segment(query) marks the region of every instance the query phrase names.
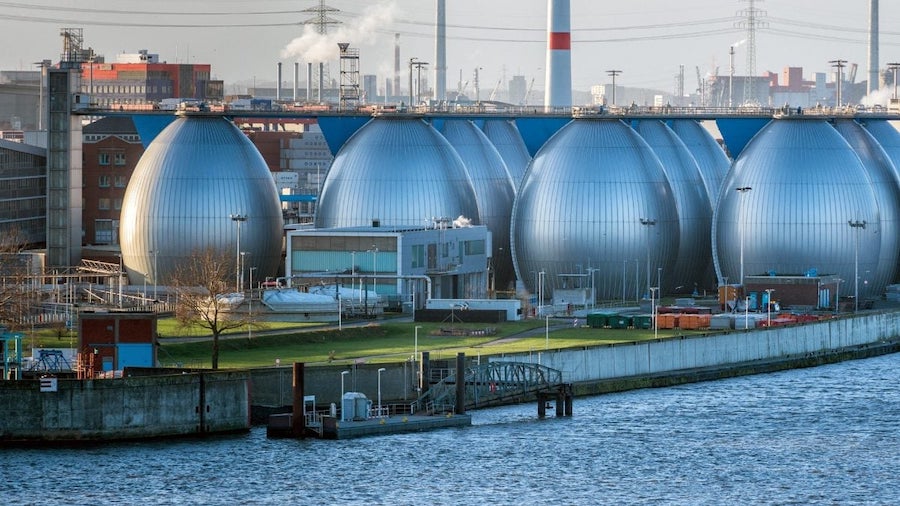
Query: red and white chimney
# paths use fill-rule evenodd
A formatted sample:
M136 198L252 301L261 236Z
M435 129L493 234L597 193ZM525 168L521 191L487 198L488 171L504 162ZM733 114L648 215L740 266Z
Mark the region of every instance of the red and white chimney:
M572 107L570 33L570 0L548 0L548 21L545 92L545 108L549 110L555 108L567 108Z

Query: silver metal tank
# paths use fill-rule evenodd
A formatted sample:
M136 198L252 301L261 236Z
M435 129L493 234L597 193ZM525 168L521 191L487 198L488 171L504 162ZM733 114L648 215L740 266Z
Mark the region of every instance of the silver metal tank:
M482 225L486 225L492 235L492 244L494 287L498 290L508 290L515 277L510 250L509 230L511 213L515 195L514 184L499 153L482 131L469 120L461 119L446 119L441 127L441 132L456 150L463 162L474 187Z
M514 206L511 231L513 255L518 277L533 294L543 273L546 304L553 289L562 285L560 274L589 273L594 279L593 291L597 299L634 299L648 294L647 286L657 286L657 268L670 272L678 249L678 218L673 194L660 162L648 144L632 129L621 121L612 119L574 119L550 138L535 156L523 180Z
M659 120L641 120L636 122L635 129L648 143L660 160L672 190L679 218L679 246L675 265L671 272L662 272L662 289L664 293L688 293L708 285L705 275L711 263L711 244L710 233L712 221L712 210L707 192L696 161L685 145L672 129Z
M455 218L463 216L480 225L480 216L473 187L462 161L452 146L435 128L416 116L383 116L373 118L349 138L337 154L326 176L316 209L315 226L319 228L370 226L376 221L382 226L403 226L422 227L433 222L432 218Z
M517 189L532 158L515 123L509 120L501 119L486 119L483 125L483 130L485 134L501 155L506 165L514 184L514 188Z
M898 263L900 259L900 179L893 163L874 137L853 119L836 119L833 124L839 133L844 137L860 158L867 170L870 185L875 193L879 210L878 221L867 225L866 232L880 235L881 249L878 255L878 265L875 271L860 271L859 296L863 298L882 294L886 286L896 278Z
M731 284L740 282L742 249L744 275L764 275L768 273L802 275L814 269L817 274L838 274L850 287L854 278L856 242L858 238L859 272L876 271L881 238L871 226L864 229L849 226L849 222L877 223L879 210L875 193L870 185L866 168L846 140L824 120L811 117L792 117L773 120L756 135L742 152L724 181L713 220L713 251L720 279ZM742 192L737 188L752 188Z
M711 208L714 210L722 182L731 167L731 162L724 150L713 137L699 122L689 119L675 119L669 124L672 129L684 143L696 161L709 197Z
M270 170L257 149L233 123L221 117L186 116L178 118L160 133L149 145L136 166L125 193L121 210L120 237L123 260L132 284L150 283L163 284L170 282L175 269L197 252L210 248L221 251L235 265L239 250L246 252L244 259L245 283L249 283L249 269L253 266L258 277L275 276L280 263L283 227L279 198ZM246 216L246 221L240 222L240 247L238 251L238 223L230 215Z

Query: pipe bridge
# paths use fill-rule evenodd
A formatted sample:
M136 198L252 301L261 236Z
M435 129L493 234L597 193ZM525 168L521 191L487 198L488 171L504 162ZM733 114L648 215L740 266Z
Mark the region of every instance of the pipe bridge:
M485 408L524 402L536 398L539 393L558 389L562 384L562 372L539 364L520 362L510 362L496 361L469 367L465 370L465 409ZM453 373L434 385L415 402L415 411L431 414L442 413L451 413L456 405L457 385L456 373Z

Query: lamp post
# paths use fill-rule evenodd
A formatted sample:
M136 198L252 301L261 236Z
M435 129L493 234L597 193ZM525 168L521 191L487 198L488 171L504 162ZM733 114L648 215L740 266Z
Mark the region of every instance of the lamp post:
M355 289L355 251L350 251L351 257L351 290Z
M421 327L422 329L422 326L416 325L414 331L415 331L414 344L414 361L417 362L418 360L418 332Z
M379 418L383 414L382 409L382 402L381 379L381 373L387 369L385 368L379 368L377 371L377 390L378 410L378 414Z
M859 234L861 230L866 228L866 220L849 220L848 223L851 228L855 229L856 232L855 237L855 261L854 284L855 287L854 292L854 312L858 312L859 278L858 274L859 266Z
M612 77L612 92L611 97L612 99L611 106L616 106L616 77L623 72L620 70L606 70L607 74Z
M538 315L543 315L544 289L545 271L541 270L538 274L539 283L538 288Z
M345 386L344 377L348 375L350 371L344 370L345 371L341 371L341 399L343 399L345 391Z
M739 224L740 240L739 238L740 246L740 286L744 287L744 230L745 226L744 219L744 195L753 188L746 186L734 188L740 194L739 201Z
M771 292L776 290L770 288L763 291L767 294L766 298L767 314L767 327L771 327L771 303L772 305L771 296Z
M545 349L549 349L549 314L545 316Z
M745 329L746 331L749 327L748 323L749 317L749 300L750 300L749 296L745 296Z
M240 245L241 239L241 224L247 220L247 215L235 214L230 214L229 216L231 220L237 224L237 234L236 257L236 265L237 269L236 276L236 288L235 292L237 293L241 291L241 278L240 259L241 253Z
M242 251L240 252L239 279L239 286L238 293L243 293L243 274L244 268L247 264L246 263L246 257L250 252ZM252 285L252 279L251 282Z
M372 275L373 285L373 289L377 294L377 258L378 248L373 244L371 248L367 251L372 253L373 258Z
M658 267L657 270L657 287L659 291L659 295L658 300L661 300L661 277L662 267Z
M656 309L656 301L655 296L660 287L650 287L651 301L651 316L653 320L654 324L654 338L658 338L658 325L657 321L658 319L658 315Z
M646 256L646 264L647 290L646 294L650 292L650 253L651 231L652 227L656 225L657 222L656 219L646 218L640 218L640 224L646 227L647 231Z
M157 290L159 277L158 264L158 250L154 250L150 252L154 255L153 279L154 283L154 302L158 302L158 294Z
M253 316L252 312L253 290L253 273L258 267L250 267L249 272L249 283L250 287L249 298L249 309L248 332L248 339L252 339L252 320Z
M117 255L119 259L118 285L118 304L119 308L123 308L123 273L124 269L123 264L123 256L120 252Z
M836 107L839 108L842 106L842 85L843 77L842 70L847 62L847 60L841 59L837 59L835 60L830 60L829 62L831 66L837 68L836 83Z

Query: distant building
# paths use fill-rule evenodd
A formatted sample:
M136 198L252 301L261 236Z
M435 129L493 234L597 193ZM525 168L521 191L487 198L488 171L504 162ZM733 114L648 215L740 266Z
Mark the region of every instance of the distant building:
M379 94L378 96L377 80L377 76L368 74L363 76L363 96L361 102L370 104L378 102Z
M131 54L125 53L118 55L115 63L106 63L103 57L96 57L82 64L82 73L81 92L91 95L91 102L97 106L112 108L119 106L151 106L166 98L190 98L209 101L222 101L224 94L224 81L211 79L211 66L207 64L172 64L160 62L157 54L151 54L146 50L142 50L137 53Z
M11 242L10 246L32 247L44 245L46 241L47 175L46 149L31 146L21 143L0 139L0 237Z
M123 199L128 182L144 150L141 140L131 118L124 116L102 118L83 127L83 187L82 194L84 201L82 220L84 229L82 245L119 244L119 219Z

